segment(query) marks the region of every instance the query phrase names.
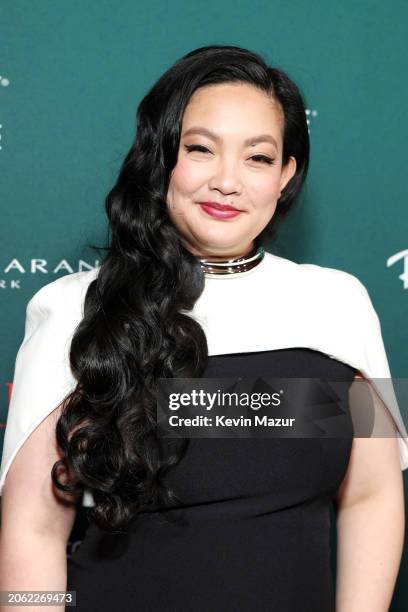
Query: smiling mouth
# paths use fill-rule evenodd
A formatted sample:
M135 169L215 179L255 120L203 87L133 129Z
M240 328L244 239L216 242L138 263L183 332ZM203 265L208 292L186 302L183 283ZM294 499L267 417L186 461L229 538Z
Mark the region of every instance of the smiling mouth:
M230 205L225 205L215 202L209 201L205 201L207 202L199 202L200 205L214 208L221 211L229 211L242 212L236 208Z
M234 218L242 213L240 210L230 207L216 207L207 203L200 203L200 207L204 213L214 219L221 220Z

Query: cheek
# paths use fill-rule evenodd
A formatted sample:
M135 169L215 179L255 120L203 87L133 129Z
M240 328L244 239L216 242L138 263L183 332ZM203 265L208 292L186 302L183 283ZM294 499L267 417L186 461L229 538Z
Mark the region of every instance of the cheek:
M176 194L178 193L186 195L195 193L205 180L205 172L202 166L200 168L198 164L192 164L185 160L179 160L174 169L171 179L170 186L172 191Z
M251 193L251 199L255 206L267 206L275 203L275 201L279 196L279 186L280 184L278 175L268 175L262 176L258 175L254 181L252 181L248 187Z

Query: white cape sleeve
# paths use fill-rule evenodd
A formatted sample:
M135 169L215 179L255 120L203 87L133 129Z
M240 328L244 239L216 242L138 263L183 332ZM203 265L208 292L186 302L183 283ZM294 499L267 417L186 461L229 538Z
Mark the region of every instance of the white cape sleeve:
M356 334L359 338L358 343L359 349L355 351L355 365L369 382L374 390L393 419L395 431L399 446L401 470L408 469L408 436L395 391L382 335L381 324L368 292L363 283L355 277L358 292L354 296L352 303L356 308ZM407 406L403 406L405 415ZM395 384L401 381L396 379Z
M36 292L26 306L25 335L16 357L11 395L5 432L0 473L0 495L2 491L6 475L15 456L24 442L45 417L60 405L64 398L75 388L76 382L72 374L69 363L69 348L73 333L79 320L80 310L77 298L73 300L74 294L78 297L78 290L65 295L64 288L68 277L62 277L46 285ZM78 286L77 282L68 281L73 286ZM76 273L68 276L78 276L84 273Z
M308 264L301 264L299 268L317 272L316 283L312 284L308 278L309 285L313 287L315 294L321 295L321 302L327 305L326 313L317 308L311 317L311 330L325 329L324 335L319 337L318 343L310 344L319 350L356 368L362 375L378 399L371 404L371 409L375 404L379 409L380 403L393 420L394 434L397 438L399 449L401 470L408 469L408 436L403 415L407 414L408 406L404 405L402 414L397 398L394 387L383 339L380 320L372 302L369 292L359 278L345 271ZM336 311L336 320L345 322L336 326L331 314ZM320 275L324 270L326 282L322 282ZM326 300L327 296L334 296L333 299ZM329 323L323 326L326 317Z

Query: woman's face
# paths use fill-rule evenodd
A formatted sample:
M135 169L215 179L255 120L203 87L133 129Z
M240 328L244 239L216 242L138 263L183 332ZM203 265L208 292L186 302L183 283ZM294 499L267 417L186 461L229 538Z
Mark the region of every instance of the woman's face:
M282 168L283 116L280 108L263 92L248 84L238 83L229 83L202 87L194 92L184 112L177 163L172 172L167 197L167 204L169 213L181 236L184 246L198 257L218 258L239 257L249 252L254 246L254 240L269 222L273 215L281 192L296 170L296 160L292 156L286 166ZM212 208L199 205L204 202L210 202L232 206L240 212L232 216L223 216Z

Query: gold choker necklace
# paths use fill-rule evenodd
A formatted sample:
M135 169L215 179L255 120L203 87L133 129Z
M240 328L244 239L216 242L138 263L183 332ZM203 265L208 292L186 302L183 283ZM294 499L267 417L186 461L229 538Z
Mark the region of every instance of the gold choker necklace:
M214 261L208 260L210 259L200 258L199 261L203 272L215 276L222 276L226 275L237 274L248 271L260 264L265 255L265 251L264 247L260 246L250 251L247 255L239 258Z

